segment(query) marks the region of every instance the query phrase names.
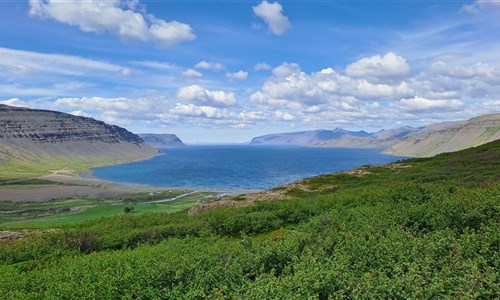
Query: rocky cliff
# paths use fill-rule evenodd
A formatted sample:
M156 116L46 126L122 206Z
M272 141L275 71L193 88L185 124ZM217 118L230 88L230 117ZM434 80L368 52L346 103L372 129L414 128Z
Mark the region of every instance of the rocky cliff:
M128 161L147 158L158 154L157 150L148 145L139 137L123 128L111 125L91 118L81 117L54 111L32 109L0 105L0 161L5 161L11 159L19 159L36 162L45 159L68 159Z
M138 136L142 138L142 140L151 146L155 148L164 148L179 147L183 147L186 145L174 134L138 134Z
M385 153L404 156L411 156L426 157L433 156L440 153L456 151L484 144L496 140L500 139L500 114L491 114L478 117L465 121L451 122L441 123L430 125L422 129L407 136L386 150Z

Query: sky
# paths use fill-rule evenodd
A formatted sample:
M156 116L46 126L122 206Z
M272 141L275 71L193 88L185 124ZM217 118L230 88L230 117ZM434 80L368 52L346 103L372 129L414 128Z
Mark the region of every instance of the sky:
M500 1L426 1L355 1L289 1L199 0L195 1L87 0L0 0L0 104L56 110L97 119L126 128L136 133L175 133L188 144L225 143L242 143L262 134L305 130L340 128L373 132L407 125L416 127L439 122L461 120L484 114L500 113Z

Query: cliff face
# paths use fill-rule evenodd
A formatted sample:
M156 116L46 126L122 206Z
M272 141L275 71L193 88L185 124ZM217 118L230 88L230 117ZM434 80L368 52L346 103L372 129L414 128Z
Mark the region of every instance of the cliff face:
M89 118L75 116L59 112L15 107L0 105L0 160L6 160L12 158L34 161L46 158L102 159L109 159L125 161L148 158L158 153L155 149L144 143L141 138L123 128Z
M500 139L500 114L492 114L478 117L465 121L441 123L430 125L421 130L409 135L385 151L385 153L404 156L413 156L426 157L435 155L440 153L456 151L481 145L496 140Z
M164 148L179 147L183 147L186 145L174 134L138 134L139 137L145 142L151 146L155 148Z

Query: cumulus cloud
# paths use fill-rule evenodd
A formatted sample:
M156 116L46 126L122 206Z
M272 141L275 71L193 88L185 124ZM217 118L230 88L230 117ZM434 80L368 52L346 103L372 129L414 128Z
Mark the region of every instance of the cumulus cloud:
M275 76L280 77L286 77L290 76L294 74L297 74L301 72L300 66L296 63L290 63L284 62L284 63L277 67L272 70L272 72Z
M54 107L68 109L88 111L124 111L133 113L134 112L146 112L151 110L155 107L155 103L148 99L131 99L124 97L113 98L97 97L67 97L57 99L54 103Z
M411 72L410 67L404 58L392 52L389 52L383 56L377 55L371 57L363 58L347 66L346 71L345 71L348 76L362 78L401 79L409 76Z
M232 73L226 73L226 78L230 80L235 80L233 79L241 80L245 80L248 76L248 72L240 70L240 71Z
M224 116L221 110L218 108L210 106L197 106L193 104L183 104L177 103L176 106L171 109L170 108L170 112L176 115L179 115L195 117L204 117L212 119L218 118L222 118Z
M477 63L471 66L451 65L441 61L438 61L432 64L429 71L435 74L458 78L464 78L462 79L477 77L489 78L498 77L500 78L500 74L499 70L487 64L483 63Z
M192 69L188 69L182 73L183 76L189 78L202 78L203 76L203 74L202 73Z
M224 69L224 67L221 63L204 61L201 61L194 66L199 69L204 69L214 71L219 71Z
M76 111L72 111L68 113L76 116L88 117L90 117L92 116L88 114L82 110L74 110Z
M265 63L260 62L262 63L258 63L254 66L254 70L257 71L267 70L271 70L272 68L269 64Z
M293 115L288 112L276 111L275 114L276 118L282 121L289 122L293 121L296 118Z
M260 88L250 96L249 103L264 111L273 112L275 120L283 120L285 111L293 116L294 124L307 124L314 127L348 124L358 124L364 129L368 123L374 126L387 127L387 122L425 120L423 124L442 121L442 111L453 114L454 118L466 118L478 114L499 111L497 99L500 99L500 72L498 68L484 63L468 64L460 64L454 59L443 62L429 61L419 73L412 75L407 67L402 68L406 72L399 72L400 68L391 67L399 64L403 66L407 65L405 58L383 55L361 59L343 69L326 68L316 72L307 73L301 70L299 64L285 63L273 70L273 76L263 83ZM274 114L275 110L283 113ZM356 64L356 68L351 67Z
M28 104L20 99L18 98L10 98L12 99L2 100L0 101L0 105L1 104L18 107L28 107Z
M233 92L215 91L208 90L198 85L193 85L189 86L178 89L177 93L177 97L180 99L197 103L199 103L211 106L220 107L235 106L237 103L236 97Z
M434 111L438 109L441 111L447 111L456 110L462 108L464 102L457 100L443 100L441 99L433 100L422 97L417 96L409 99L402 99L395 104L404 111L413 113L417 112Z
M500 2L498 1L486 0L477 0L470 4L465 4L462 6L462 10L468 13L477 14L478 14L483 11L490 9L500 9Z
M61 97L67 95L92 93L93 86L87 87L81 80L66 80L68 74L81 74L85 76L108 74L106 78L119 77L123 66L71 56L51 55L46 56L28 52L7 51L0 47L0 52L10 55L0 55L0 80L0 90L11 99L0 101L12 105L26 104L32 107L55 109L75 114L88 115L115 124L141 124L145 126L180 124L188 126L210 128L247 128L269 124L277 126L303 126L321 128L341 127L347 125L365 129L390 127L396 122L416 126L442 121L444 112L456 119L464 119L475 115L500 112L500 70L498 66L482 63L470 63L470 58L462 59L455 57L439 56L434 59L419 62L418 72L411 74L392 72L385 55L361 59L346 67L327 68L305 73L297 63L286 62L272 70L272 75L255 90L249 90L244 87L237 91L229 91L222 88L208 89L200 85L178 86L181 81L172 80L168 96L157 90L144 89L123 92L128 97L111 97L116 91L97 97ZM47 79L49 83L42 88L35 84L18 84L10 82L8 78L20 78L31 72L47 74L57 72L62 80L55 85L52 78ZM144 82L149 83L148 73L158 69L163 74L169 67L168 63L152 62L131 64L145 68L131 69L132 73L145 75ZM7 73L7 64L22 62L27 66L26 73ZM175 74L196 77L197 69L184 70L174 66ZM364 61L364 73L347 71L350 66ZM200 66L213 68L218 63L203 61ZM237 95L250 95L238 103ZM25 102L18 94L32 96ZM165 76L158 76L159 83L165 84ZM72 93L54 93L57 89ZM396 56L396 61L407 61L400 57ZM54 95L58 95L59 99L53 100ZM384 77L388 72L392 77Z
M101 33L106 32L116 35L127 40L151 41L160 43L166 45L172 45L187 41L193 40L197 37L193 34L192 29L189 25L175 21L168 22L157 18L150 14L141 12L136 9L138 1L132 6L130 1L110 0L67 1L47 0L30 0L30 15L46 19L52 19L65 24L79 27L82 31L87 32Z
M259 5L253 6L253 10L256 15L261 18L267 24L270 31L271 32L276 35L279 36L283 35L291 26L291 24L286 16L282 14L283 9L282 5L278 2L270 3L265 0L260 3Z

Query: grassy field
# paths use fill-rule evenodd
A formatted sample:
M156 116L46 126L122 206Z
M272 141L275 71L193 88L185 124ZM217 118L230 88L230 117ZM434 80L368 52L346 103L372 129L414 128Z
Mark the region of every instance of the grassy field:
M62 199L45 202L16 202L0 201L0 230L7 229L36 228L51 228L58 227L70 224L74 224L98 218L123 215L125 207L133 207L133 214L138 215L150 212L158 212L171 213L187 209L199 203L208 201L216 197L217 192L197 191L176 189L174 190L146 193L138 193L107 199L88 199L84 198L76 199ZM181 197L176 200L157 203L145 203L171 199ZM22 188L31 186L22 185Z
M67 167L76 173L79 173L92 168L123 163L124 161L105 159L95 159L91 160L87 159L57 159L47 158L45 159L41 159L37 162L34 162L19 160L0 161L0 184L5 181L32 178L49 174L55 170L59 170Z
M413 159L384 166L365 166L353 172L320 176L307 179L295 185L274 189L289 196L289 200L273 201L259 201L247 207L224 207L189 216L186 212L129 214L86 221L49 232L33 234L22 239L0 243L0 295L5 299L500 299L500 140L475 148L425 159ZM247 196L237 196L241 202Z

